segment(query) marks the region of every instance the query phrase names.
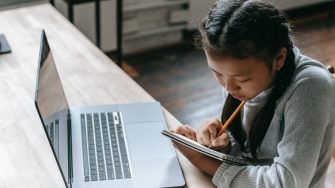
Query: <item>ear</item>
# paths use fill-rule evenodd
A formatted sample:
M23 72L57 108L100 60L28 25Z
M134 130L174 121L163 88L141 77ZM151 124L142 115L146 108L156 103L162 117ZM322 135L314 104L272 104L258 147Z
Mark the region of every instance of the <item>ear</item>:
M283 66L284 65L287 54L287 49L283 47L283 48L280 49L275 59L274 58L273 67L273 71L279 71Z

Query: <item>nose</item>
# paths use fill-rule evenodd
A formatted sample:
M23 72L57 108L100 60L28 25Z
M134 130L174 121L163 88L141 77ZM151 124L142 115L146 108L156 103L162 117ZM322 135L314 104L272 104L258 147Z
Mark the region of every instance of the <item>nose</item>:
M235 79L230 78L226 78L224 82L224 86L229 93L234 93L240 89L240 87L238 85L234 80Z

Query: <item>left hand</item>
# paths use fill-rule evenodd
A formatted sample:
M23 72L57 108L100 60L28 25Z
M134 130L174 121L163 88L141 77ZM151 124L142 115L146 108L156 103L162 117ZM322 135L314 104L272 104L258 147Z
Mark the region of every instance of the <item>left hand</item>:
M187 158L191 161L198 157L200 155L204 155L179 143L175 141L173 141L175 147ZM196 133L194 129L191 126L187 125L179 125L175 130L171 130L171 131L184 136L195 141L197 141L196 138Z
M214 159L203 154L184 145L177 142L173 142L176 148L194 165L202 171L208 174L213 176L220 165L221 161ZM195 141L196 141L196 134L195 130L191 127L187 125L182 125L178 127L177 128L177 129L173 131L173 130L171 131L184 136L185 136Z

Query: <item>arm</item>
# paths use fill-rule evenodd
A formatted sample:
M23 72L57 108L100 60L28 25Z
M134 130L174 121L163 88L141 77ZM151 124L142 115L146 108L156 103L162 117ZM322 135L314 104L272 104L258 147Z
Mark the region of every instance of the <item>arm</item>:
M213 176L216 171L220 165L221 163L220 161L216 160L196 151L185 146L184 145L174 141L174 145L185 157L189 159L190 162L204 172L208 174ZM173 132L184 136L195 141L196 141L196 133L193 128L187 125L181 125L176 128Z
M308 187L315 173L317 165L324 134L327 127L331 119L331 107L334 100L328 96L335 95L331 88L335 86L328 81L323 79L314 78L303 80L295 89L291 97L287 102L285 106L285 129L283 138L279 143L277 147L279 156L274 159L274 163L270 166L252 166L242 167L230 165L224 163L220 166L212 181L219 187Z
M196 151L185 146L177 142L174 142L175 147L188 159L191 163L202 171L209 175L213 176L217 170L221 163L222 162L215 159L214 159Z

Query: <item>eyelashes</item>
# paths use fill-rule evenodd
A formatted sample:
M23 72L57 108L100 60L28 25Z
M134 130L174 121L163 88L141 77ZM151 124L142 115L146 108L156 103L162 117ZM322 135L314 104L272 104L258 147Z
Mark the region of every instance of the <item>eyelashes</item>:
M247 82L251 79L246 79L242 80L237 80L238 82L243 83Z
M245 78L241 80L235 78L235 80L239 83L245 83L251 80L251 78ZM213 70L212 69L213 74L218 78L220 78L225 77L223 75Z

